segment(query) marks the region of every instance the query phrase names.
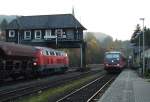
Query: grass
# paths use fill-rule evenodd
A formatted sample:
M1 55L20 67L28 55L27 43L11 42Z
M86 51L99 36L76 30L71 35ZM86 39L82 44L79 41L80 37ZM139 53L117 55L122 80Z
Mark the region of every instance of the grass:
M47 90L42 92L43 91L39 91L37 95L33 95L33 96L26 97L26 99L22 99L17 102L49 102L47 101L51 98L49 97L57 97L55 96L60 95L66 92L74 89L77 88L87 82L97 77L97 75L92 75L94 76L89 76L82 78L81 79L70 82L65 85L60 86L55 88L51 88Z

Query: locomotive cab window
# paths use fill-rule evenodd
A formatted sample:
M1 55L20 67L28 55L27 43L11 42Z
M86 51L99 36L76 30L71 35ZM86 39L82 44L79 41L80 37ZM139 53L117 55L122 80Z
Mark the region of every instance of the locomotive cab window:
M57 52L55 52L57 57L58 55L59 57L59 53Z
M46 55L50 55L49 51L46 50Z
M13 30L9 30L9 37L15 37L15 31Z
M48 50L44 50L42 51L43 55L47 55L45 56L50 55L51 55L49 51Z
M56 54L56 56L61 56L61 53L59 52L55 52Z
M47 55L46 50L43 50L42 53L43 55Z
M56 54L52 51L50 51L50 55L54 55Z
M61 56L61 52L58 52L58 55Z

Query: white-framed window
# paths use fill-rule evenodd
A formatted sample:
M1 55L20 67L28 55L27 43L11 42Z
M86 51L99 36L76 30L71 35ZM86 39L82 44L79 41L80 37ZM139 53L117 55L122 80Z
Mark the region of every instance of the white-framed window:
M31 31L24 31L24 39L31 39Z
M45 30L45 36L44 37L45 39L50 38L55 38L57 36L53 35L52 36L52 31L50 30Z
M35 34L34 32L35 36L35 39L41 39L41 30L35 30Z
M9 37L15 37L15 31L13 30L9 30Z

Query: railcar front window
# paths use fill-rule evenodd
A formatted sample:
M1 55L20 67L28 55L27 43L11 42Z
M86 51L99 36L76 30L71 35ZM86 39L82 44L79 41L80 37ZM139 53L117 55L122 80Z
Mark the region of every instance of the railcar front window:
M119 58L119 54L108 54L107 53L106 58L110 59L108 58Z

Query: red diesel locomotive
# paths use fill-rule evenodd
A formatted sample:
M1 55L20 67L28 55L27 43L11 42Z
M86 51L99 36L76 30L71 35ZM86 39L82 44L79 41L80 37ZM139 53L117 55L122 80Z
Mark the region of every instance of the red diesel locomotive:
M61 72L63 73L68 69L69 61L67 54L63 51L60 51L49 48L43 47L35 47L31 46L23 45L12 43L4 42L0 42L0 79L4 80L2 79L6 78L11 77L15 79L21 76L27 77L32 76L46 75L55 72Z
M36 73L41 75L43 74L47 74L55 72L63 72L63 73L68 69L69 61L69 60L67 55L68 54L63 51L58 51L50 48L42 47L36 47L37 50L35 54L36 59L35 60L33 63L33 67L37 70L34 70Z
M122 53L121 52L113 51L109 51L111 52L107 52L105 53L104 64L104 69L108 72L117 72L118 71L119 72L125 68L126 64L126 59Z

